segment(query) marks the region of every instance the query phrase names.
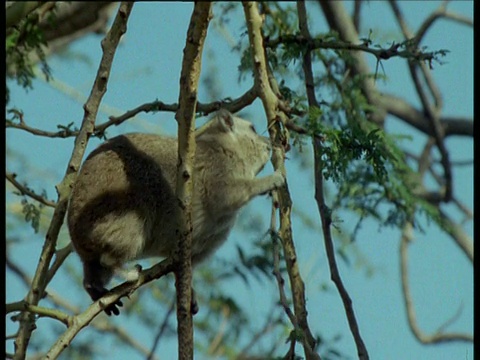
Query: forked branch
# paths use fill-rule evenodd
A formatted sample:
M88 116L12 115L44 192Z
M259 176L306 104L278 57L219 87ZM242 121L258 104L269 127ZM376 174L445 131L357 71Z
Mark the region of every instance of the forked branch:
M88 140L93 131L96 117L101 100L106 90L114 55L121 37L126 31L126 24L133 5L131 2L124 2L120 6L111 28L102 42L103 54L91 93L84 107L85 113L79 133L75 141L75 145L62 182L57 186L58 198L57 204L47 233L46 238L30 289L25 299L26 303L33 305L37 305L43 295L48 282L49 265L54 254L58 235L66 213L71 186L75 179L83 157ZM15 360L23 360L26 356L26 352L32 332L34 328L35 318L34 314L29 312L23 312L20 317L20 327L15 342Z

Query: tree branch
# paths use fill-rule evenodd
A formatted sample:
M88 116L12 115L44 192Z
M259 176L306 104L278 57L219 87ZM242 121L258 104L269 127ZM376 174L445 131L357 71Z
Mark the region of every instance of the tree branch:
M434 98L434 104L431 104L420 80L418 72L419 68L418 64L409 59L408 64L411 76L416 90L423 107L423 112L426 116L436 142L437 147L441 155L441 162L444 170L445 188L445 194L444 201L449 202L452 197L452 189L453 191L451 166L449 158L449 154L445 146L444 137L444 132L439 119L442 103L440 92L434 83L429 70L425 66L419 66L428 87ZM411 38L412 35L407 27L397 3L392 0L390 0L391 7L401 27L405 37ZM418 34L414 36L416 40L411 49L415 51L420 40L416 38Z
M104 319L98 319L90 324L92 327L102 333L109 332L116 336L125 344L129 345L145 356L151 356L148 360L156 360L156 357L149 353L148 349L133 338L128 333L123 327L111 324L110 322ZM46 295L46 299L56 306L60 307L76 315L80 314L79 308L66 301L57 294L49 290ZM18 276L27 287L29 287L31 283L31 278L22 269L12 262L7 253L6 260L6 266ZM68 246L62 249L62 250L66 249Z
M400 119L425 134L431 136L435 136L429 120L423 112L415 108L403 99L391 94L384 94L379 99L379 104L390 114ZM445 116L439 119L445 137L452 136L462 136L473 137L474 132L473 119Z
M436 20L443 18L447 19L469 26L473 27L473 19L465 17L455 13L447 11L447 1L443 1L439 8L432 12L424 21L420 26L416 33L415 40L418 44L420 43L427 32L431 27Z
M473 263L474 251L473 241L460 226L451 220L439 207L439 202L444 199L444 194L434 193L429 196L429 192L423 189L420 193L415 192L415 195L423 198L428 201L433 205L437 207L443 224L443 230L451 236L451 237L469 259ZM418 162L418 172L420 179L423 179L427 168L435 180L439 185L443 186L444 181L435 171L431 163L430 155L431 149L436 139L430 138L427 142L422 153L419 157L408 153L408 156L414 159ZM460 203L456 197L452 197L452 200L466 216L468 218L473 218L473 213L467 207Z
M326 205L324 195L324 181L322 171L322 160L319 155L320 153L321 142L317 139L313 138L315 179L315 197L320 214L322 225L325 246L332 280L335 284L343 302L348 321L357 349L359 359L369 359L368 352L361 336L353 308L352 301L346 289L343 284L336 262L333 241L330 228L331 224L331 212ZM316 98L314 84L314 80L312 68L311 51L306 51L303 58L303 66L308 103L310 108L320 108L319 104ZM301 33L304 37L309 38L310 34L308 27L306 10L304 1L297 1L297 9L299 16L299 25Z
M62 265L68 256L73 252L74 248L73 249L73 244L70 242L64 247L60 249L55 251L55 258L54 262L49 268L47 275L47 284L48 284Z
M399 25L406 41L408 39L412 40L410 47L412 51L418 51L418 45L420 44L422 35L418 34L414 35L409 29L397 2L393 0L389 0L390 5ZM415 63L420 65L421 70L426 83L434 99L435 104L435 108L439 111L443 106L443 102L442 97L440 91L434 81L430 69L423 63Z
M110 305L117 302L120 298L131 294L136 290L143 285L161 277L173 271L174 269L174 262L172 258L168 258L146 270L140 272L137 282L126 282L117 286L111 290L105 295L90 306L81 314L74 316L72 323L68 328L57 340L45 356L45 360L56 359L61 353L71 342L78 333L85 327L101 312Z
M274 267L273 274L277 282L277 286L279 291L279 297L280 303L293 326L295 331L298 333L301 333L301 329L298 323L297 318L290 308L287 299L285 292L285 282L280 271L280 253L278 243L278 234L274 230L273 226L271 230L271 234L273 245L273 263ZM307 343L304 345L309 347L308 351L312 352L311 346ZM295 339L295 338L289 340L292 342L292 347L294 347Z
M80 1L76 2L39 2L31 1L27 2L15 1L11 6L6 9L7 17L7 34L11 31L13 26L18 25L23 18L37 16L36 22L44 40L48 43L48 46L42 46L42 52L47 56L57 52L67 45L85 35L94 32L98 34L105 34L108 22L115 7L119 5L114 2L105 2L101 1L89 2ZM40 60L38 55L34 50L28 54L28 61L33 64ZM16 64L8 64L6 71L9 76L15 74L16 70Z
M172 301L172 302L163 320L155 337L151 350L149 351L146 359L149 360L154 360L155 352L159 342L168 325L168 321L175 308L175 301Z
M287 118L284 111L287 107L280 100L281 96L273 74L269 73L261 29L262 25L262 18L259 13L257 2L242 2L244 10L248 31L254 74L255 88L263 104L268 122L268 128L272 142L277 148L272 159L272 163L275 170L286 174L284 149L288 148L288 132L280 126L286 124ZM287 184L277 191L280 216L280 227L278 233L282 241L283 248L292 291L294 311L299 326L303 331L302 341L304 348L306 359L319 359L319 355L312 351L315 347L315 340L308 325L305 298L305 287L298 268L297 257L293 241L290 216L292 204Z
M85 114L79 133L75 141L75 145L63 181L57 186L58 200L47 234L46 238L30 289L25 299L28 304L37 305L45 290L47 283L47 275L50 262L54 253L58 236L67 208L71 187L76 177L89 138L93 131L98 108L101 100L106 91L106 87L115 51L121 36L126 32L126 25L133 3L122 3L111 29L102 42L103 54L91 94L84 106ZM26 350L34 327L35 319L32 313L23 312L20 318L20 326L15 343L15 360L23 360L26 355Z
M179 212L178 231L178 244L175 254L177 265L175 273L176 278L177 310L178 358L182 360L193 359L192 280L192 266L191 262L192 254L192 215L191 200L193 196L193 169L196 145L194 131L199 77L200 77L203 46L206 38L209 22L212 16L211 10L212 4L208 2L195 2L187 34L187 40L184 51L180 81L179 107L175 117L178 123L178 153L176 195L178 199Z
M433 135L430 122L426 115L412 106L404 100L395 96L387 94L379 95L371 78L365 77L362 87L362 92L368 100L377 110L373 120L382 124L387 113L397 117L418 129L428 135ZM359 44L358 35L351 19L344 9L342 2L338 1L318 0L321 6L331 29L337 31L343 41L354 44ZM473 120L461 118L457 123L453 117L444 117L439 120L442 125L445 137L452 135L468 136L473 137ZM361 52L352 52L351 56L355 58L351 69L354 75L361 74L369 74L370 72L368 65Z
M472 263L474 262L474 246L473 239L465 233L461 226L452 221L441 209L439 210L442 221L445 225L444 228L446 232L447 232L460 248Z
M44 3L41 1L27 1L23 2L17 1L10 6L6 8L6 14L5 18L6 24L6 30L13 26L17 25L23 18L27 17L30 13L34 11Z
M358 44L359 42L358 34L352 20L346 11L341 1L318 0L323 11L330 28L338 32L341 39L347 43ZM378 125L382 125L385 119L386 113L385 109L380 106L380 96L375 86L374 79L365 75L361 84L361 91L370 104L375 108L375 112L372 113L371 120ZM369 74L370 70L368 65L362 52L358 51L352 51L351 55L354 59L351 66L352 76Z
M61 322L67 326L70 326L73 318L69 315L59 310L42 307L36 305L32 305L23 300L24 301L20 301L10 304L6 304L6 314L16 311L26 311L39 316L40 317L46 317L51 318L57 320Z
M133 109L128 111L122 115L116 117L110 116L109 121L99 125L95 128L95 134L97 135L101 134L109 127L113 125L117 126L129 119L135 116L141 112L162 111L177 112L179 108L178 103L166 104L159 100L152 102L143 104ZM235 100L227 100L217 101L210 103L203 103L197 102L196 109L196 113L199 114L207 115L216 111L222 108L234 113L251 104L256 98L256 97L253 87L244 94Z
M411 223L407 222L403 230L400 245L400 261L402 286L404 301L407 313L408 322L411 330L417 340L424 344L433 344L458 341L467 342L473 342L473 335L462 333L443 333L442 328L445 326L441 326L436 333L429 335L425 334L419 327L416 321L416 314L413 306L413 302L409 286L408 273L408 245L413 239L413 227Z
M323 49L338 50L359 51L373 55L374 55L377 60L387 60L391 58L398 57L406 59L411 59L417 61L424 61L429 62L435 59L436 55L436 52L413 52L407 49L405 50L400 50L399 44L394 44L387 48L373 48L366 44L362 43L355 43L339 40L326 40L319 38L306 37L303 35L282 35L275 39L269 39L266 42L266 46L274 48L281 44L291 44L302 45L308 49Z
M136 108L127 111L123 114L119 116L110 116L108 121L96 126L93 133L94 136L102 136L109 126L117 126L130 119L142 112L163 111L174 112L178 112L178 103L168 104L158 100L137 106ZM256 98L256 94L253 87L237 98L232 100L229 98L222 100L209 103L202 103L198 102L196 109L197 114L207 115L216 111L222 108L234 113L239 111L252 103ZM30 133L34 135L55 138L65 138L77 136L79 132L65 127L61 130L55 132L38 129L27 125L23 119L23 114L16 114L20 119L19 124L10 119L6 119L6 129L10 128L19 129Z
M42 31L45 39L55 50L90 32L94 32L98 34L105 33L107 29L107 25L112 12L118 3L107 1L97 1L93 2L79 1L78 2L62 3L61 2L55 3L55 18L53 24L51 19L44 17L39 23L39 27Z
M37 194L29 188L26 186L22 185L16 180L16 176L18 176L14 173L10 173L6 172L6 179L14 186L19 190L22 195L24 195L28 196L42 204L46 206L55 208L56 204L56 203L45 198L44 197Z

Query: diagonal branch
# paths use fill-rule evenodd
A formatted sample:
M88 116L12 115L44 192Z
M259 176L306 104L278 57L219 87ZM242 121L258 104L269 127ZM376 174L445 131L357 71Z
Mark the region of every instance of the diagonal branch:
M473 263L474 251L473 241L458 224L451 220L445 212L438 208L439 213L444 231L450 235L455 242L470 260ZM439 185L443 187L443 179L438 175L436 173L431 163L430 156L431 148L434 144L435 140L431 137L427 142L420 156L414 156L411 154L407 154L418 162L418 173L422 181L427 168L431 174ZM466 216L466 218L473 218L473 214L467 207L460 203L456 197L452 197L452 200ZM418 194L437 207L439 206L439 201L443 199L445 195L438 193L433 193L440 195L433 198L424 197L425 194Z
M102 333L108 332L116 336L125 344L129 345L143 355L147 356L153 354L150 354L147 348L132 337L125 328L111 323L107 320L97 318L96 321L91 323L92 327ZM52 291L48 291L47 300L54 304L55 306L60 307L71 313L76 315L80 314L79 308L73 305ZM32 279L16 264L11 260L7 252L6 263L7 268L14 272L27 287L30 286ZM150 360L156 360L157 358L153 356L148 359Z
M421 110L417 109L403 99L391 94L384 94L379 100L381 106L390 114L400 119L428 136L435 136L429 120ZM456 135L457 136L462 136L473 137L474 132L473 119L459 117L443 116L439 120L444 133L444 137Z
M129 295L143 285L161 277L173 271L174 267L173 259L168 258L146 270L140 272L137 282L126 282L117 286L111 290L105 295L90 306L82 313L74 317L69 327L57 340L45 356L45 360L56 359L82 329L89 325L92 320L109 305L117 302L122 297Z
M37 194L29 188L28 187L21 184L16 180L16 176L18 176L14 173L8 173L7 171L6 175L6 179L14 186L19 190L22 195L25 195L30 197L44 205L55 208L56 204L55 202L49 200L44 197Z
M37 305L42 297L47 285L47 276L49 265L55 251L57 238L66 213L71 186L75 179L83 157L88 140L93 131L96 117L101 99L105 93L114 55L120 39L126 30L126 24L134 3L122 3L110 30L102 42L103 54L91 93L84 107L85 112L80 131L75 141L75 145L62 182L57 186L58 200L47 234L31 287L25 299L28 304ZM23 360L26 355L26 351L32 332L35 327L35 318L33 314L24 311L20 317L20 326L15 343L15 351L14 360Z
M155 352L157 348L159 342L164 333L167 328L169 320L175 308L175 301L172 301L166 313L157 333L150 351L149 351L146 359L149 360L154 360L155 356Z

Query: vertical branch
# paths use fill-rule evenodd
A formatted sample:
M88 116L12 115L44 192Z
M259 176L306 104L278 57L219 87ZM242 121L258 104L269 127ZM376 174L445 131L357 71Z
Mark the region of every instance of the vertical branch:
M56 186L58 197L57 204L49 227L47 231L46 238L29 292L25 298L26 302L31 305L37 305L44 293L47 284L49 265L54 254L58 236L67 208L69 196L83 157L88 140L93 131L96 117L101 100L105 93L115 52L121 37L126 31L126 24L134 3L122 2L111 28L101 43L103 54L90 95L84 106L84 116L80 130L75 140L74 148L62 182ZM20 327L15 342L15 360L24 359L32 331L35 329L35 319L34 314L25 311L20 317Z
M351 299L341 279L336 262L333 241L330 228L331 222L331 213L325 202L324 193L324 187L322 171L322 160L319 155L320 151L321 143L319 139L313 137L315 180L315 198L319 209L322 225L325 246L332 280L335 284L339 292L343 302L349 325L351 331L357 348L359 359L367 359L370 357L360 334L353 308ZM310 108L314 107L319 108L319 104L316 98L312 68L311 53L311 49L306 49L303 59L303 68L308 102ZM310 39L311 37L308 27L306 9L304 1L297 1L297 7L299 18L299 27L302 34L305 38Z
M178 206L180 207L178 229L178 245L175 256L176 263L177 323L179 360L193 359L193 326L191 306L192 300L192 275L191 254L192 232L191 203L193 191L193 181L192 177L196 143L194 136L198 81L200 76L202 51L211 15L211 2L195 2L194 8L188 29L180 80L179 107L175 117L178 123L178 156L176 194L178 199Z
M257 2L243 2L248 31L254 70L255 89L263 104L268 122L269 133L274 145L280 148L288 146L288 141L286 131L282 129L281 124L285 124L287 119L285 113L281 111L284 105L280 102L279 97L272 88L275 82L273 76L269 76L268 67L261 29L263 20L259 13ZM291 213L292 203L287 185L278 190L278 198L280 217L280 226L278 234L281 238L292 292L294 312L301 332L300 336L304 347L306 359L319 359L319 355L313 352L315 341L308 324L305 296L305 287L301 277L297 261L297 257L293 241L291 225ZM275 170L286 174L283 150L281 156L275 152L272 161Z

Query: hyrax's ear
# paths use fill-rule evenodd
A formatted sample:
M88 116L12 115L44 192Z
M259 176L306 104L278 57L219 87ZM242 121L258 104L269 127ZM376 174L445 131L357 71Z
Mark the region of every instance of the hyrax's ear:
M232 114L228 111L224 109L220 109L217 113L217 117L219 125L223 131L227 132L234 131L234 119Z

